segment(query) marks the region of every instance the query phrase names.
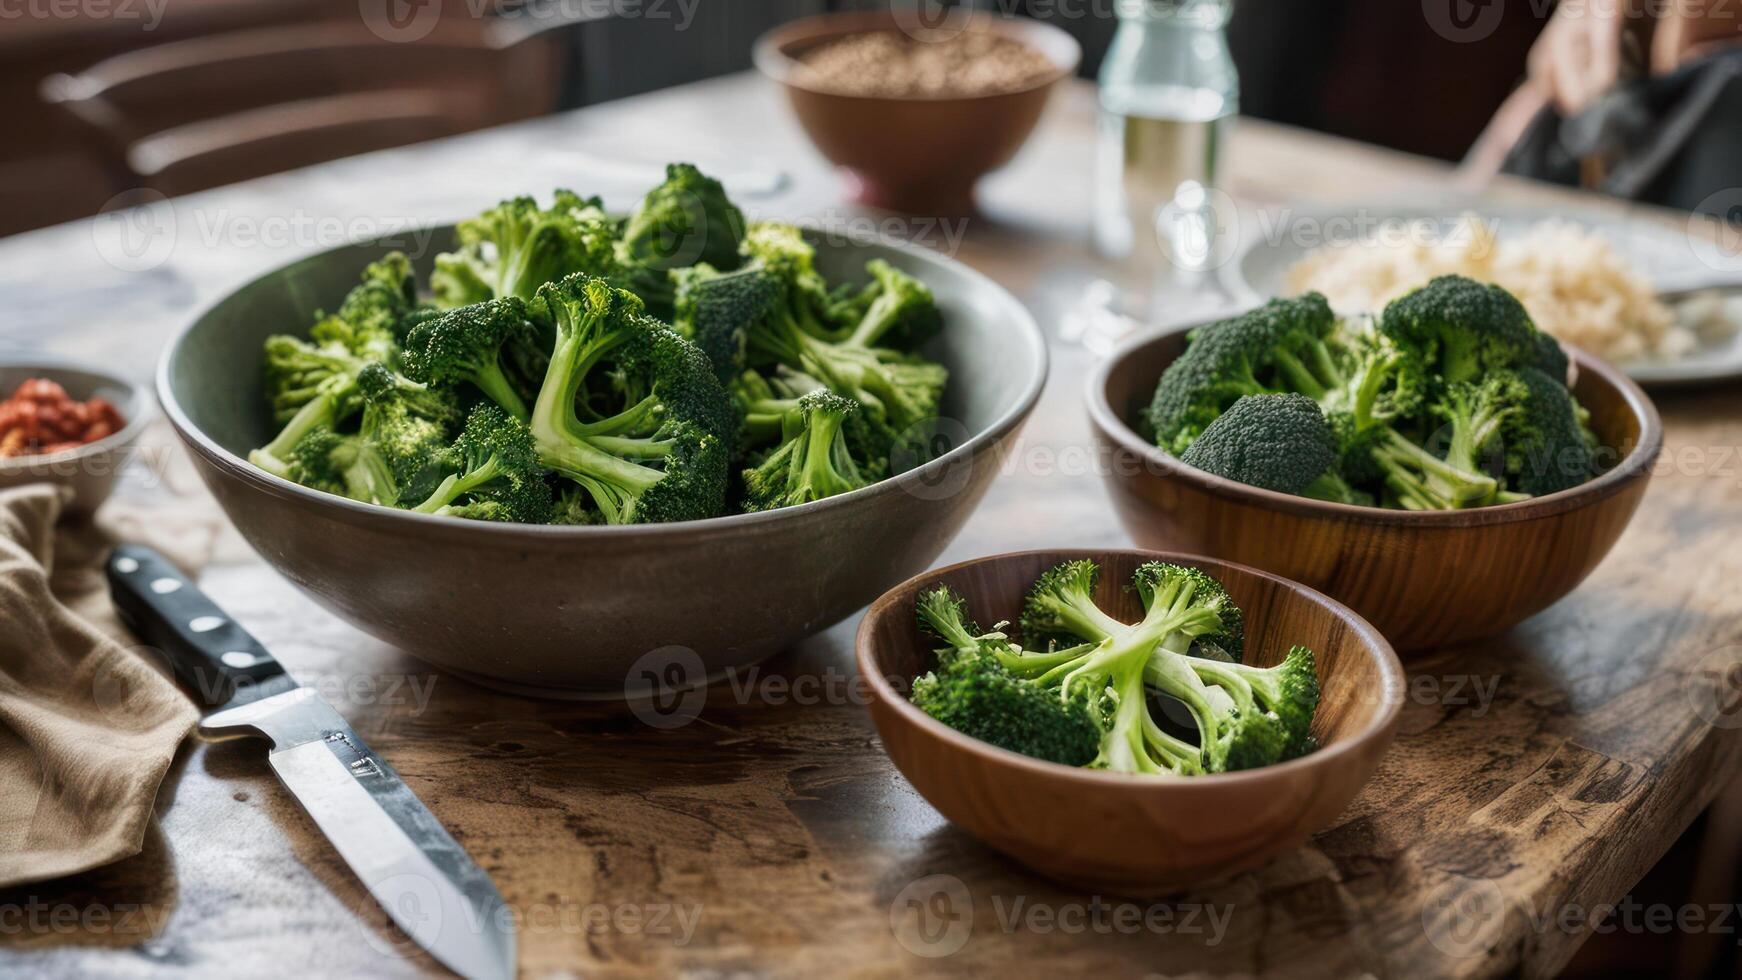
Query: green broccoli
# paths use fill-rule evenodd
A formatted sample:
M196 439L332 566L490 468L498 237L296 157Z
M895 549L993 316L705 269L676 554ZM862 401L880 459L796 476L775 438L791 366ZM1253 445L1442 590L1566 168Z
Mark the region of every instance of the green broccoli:
M393 252L365 267L361 282L348 293L335 314L317 316L317 321L310 331L310 340L317 345L333 345L344 349L360 359L390 361L396 356L405 320L416 307L415 290L410 263L405 254Z
M744 264L764 269L774 278L785 285L790 293L790 312L796 325L810 335L831 342L842 342L851 334L864 313L846 320L847 309L841 305L824 278L815 268L815 250L797 226L778 222L759 222L750 226L741 246ZM865 290L878 288L874 280ZM867 307L872 296L866 293Z
M327 425L317 425L297 440L286 461L286 477L301 485L332 494L368 500L370 493L362 472L356 469L360 439L355 435L340 435Z
M531 414L531 430L540 464L584 486L608 524L645 523L714 517L723 512L729 452L734 424L730 403L704 353L662 324L644 316L640 299L597 278L576 274L540 289L538 306L550 317L557 337L551 363Z
M540 286L576 272L615 279L623 274L616 261L614 229L597 198L585 198L559 188L549 209L541 209L534 198L526 196L511 199L455 226L459 246L455 251L438 255L430 283L439 305L450 308L467 306L493 298L532 298Z
M248 453L249 462L274 475L289 479L291 475L291 460L298 443L310 433L319 428L334 429L361 406L357 385L357 376L365 365L359 363L354 369L331 375L315 386L314 394L294 413L270 442Z
M1192 656L1183 658L1202 681L1227 693L1235 709L1243 716L1267 715L1276 718L1285 735L1279 759L1286 760L1308 754L1318 746L1310 728L1321 696L1314 655L1310 649L1296 645L1281 663L1272 668L1258 668L1239 663L1227 663ZM1165 686L1172 664L1156 663L1148 680L1157 687ZM1152 658L1158 661L1173 656L1171 652L1159 651Z
M289 335L272 335L264 343L267 398L276 423L282 426L319 393L322 383L334 377L354 376L367 362L337 343L317 344Z
M549 520L553 509L552 495L538 461L531 433L524 423L493 405L480 405L472 411L458 439L439 456L442 464L451 470L433 492L413 509L421 512L509 522L537 523Z
M1317 402L1303 394L1245 395L1210 423L1179 459L1187 464L1210 473L1263 489L1346 503L1368 503L1335 472L1338 454L1329 426Z
M1597 464L1578 403L1564 385L1536 368L1526 368L1515 373L1525 393L1522 410L1507 416L1500 433L1505 449L1505 469L1510 484L1521 493L1537 496L1558 492L1584 483L1597 474Z
M1448 383L1473 381L1489 371L1522 367L1537 362L1544 354L1537 341L1537 331L1523 305L1503 288L1456 276L1442 276L1388 304L1379 321L1379 331L1402 348L1418 352L1430 369Z
M1508 421L1527 408L1528 388L1516 371L1494 371L1477 382L1459 382L1448 384L1430 406L1433 418L1445 424L1449 430L1445 448L1445 459L1448 464L1468 472L1484 472L1487 468L1487 459L1501 443L1502 429ZM1505 492L1497 487L1495 493L1474 501L1453 501L1453 505L1482 505L1494 502Z
M1241 712L1229 696L1215 694L1198 676L1185 653L1200 636L1238 651L1243 634L1238 608L1218 582L1199 570L1154 561L1139 568L1133 579L1147 609L1142 622L1129 626L1103 612L1093 599L1099 569L1091 562L1067 562L1047 572L1032 588L1022 614L1023 635L1032 646L1038 640L1051 640L1056 648L1059 638L1083 642L1067 649L1072 655L1036 676L1035 682L1059 689L1063 698L1091 694L1112 700L1109 721L1094 766L1123 772L1192 774L1257 767L1278 760L1287 744L1287 734L1277 716L1263 712ZM1196 746L1167 733L1150 714L1149 687L1178 700L1191 714L1201 735Z
M775 313L783 300L779 281L756 266L723 274L706 264L675 272L676 291L674 328L706 353L723 383L739 375L744 370L746 337L750 325Z
M448 426L457 418L458 408L451 394L414 382L376 362L358 372L357 389L363 405L355 459L349 471L352 497L386 506L398 506L406 494L422 487L422 477L431 471L448 438Z
M870 420L888 432L889 439L934 417L949 377L945 366L911 355L823 341L800 326L794 309L792 289L782 290L786 301L773 313L749 324L746 329L746 349L752 366L780 365L815 378L834 392L854 399L865 409Z
M672 307L674 289L668 271L704 263L723 272L737 267L746 225L742 214L728 199L721 184L687 163L668 164L665 181L648 192L623 224L615 250L615 258L627 277L621 284L638 294L654 314L665 315Z
M937 668L914 680L910 699L921 710L950 727L994 746L1039 759L1077 767L1093 761L1098 753L1102 733L1086 698L1063 700L1044 687L1014 676L1002 666L998 653L1012 650L1002 632L983 632L969 617L965 601L946 586L939 586L921 595L916 605L920 627L950 645L939 652Z
M1203 430L1237 400L1246 395L1269 394L1292 390L1280 384L1282 341L1288 335L1303 349L1319 344L1334 326L1334 316L1324 298L1316 293L1297 299L1279 299L1238 317L1202 327L1194 333L1187 349L1165 370L1145 414L1145 422L1158 447L1176 455L1184 452Z
M439 317L422 322L409 333L404 354L404 364L407 375L423 383L448 385L464 382L471 383L505 411L523 421L529 417L528 408L503 365L513 358L512 349L536 344L524 301L513 295L454 309Z
M1536 356L1530 364L1564 386L1567 382L1570 371L1570 359L1562 346L1555 337L1545 331L1538 329L1535 334Z
M802 504L858 489L871 483L851 453L845 434L846 422L859 410L857 403L821 389L801 396L797 401L799 416L797 430L755 467L743 471L746 494L744 504L746 511L758 511Z
M872 276L871 302L845 343L853 346L915 348L941 330L942 321L931 290L917 279L879 258L867 262L866 269Z

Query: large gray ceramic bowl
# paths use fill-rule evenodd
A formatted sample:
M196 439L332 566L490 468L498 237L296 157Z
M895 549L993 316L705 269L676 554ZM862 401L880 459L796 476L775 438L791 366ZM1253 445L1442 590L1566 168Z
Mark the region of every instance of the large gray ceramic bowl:
M267 561L326 608L355 626L432 663L496 687L545 696L623 697L698 681L756 661L841 620L935 560L977 505L998 468L999 447L1015 435L1044 385L1047 361L1043 336L1021 303L992 281L960 264L919 248L830 236L813 236L819 269L833 281L862 281L865 261L882 257L929 284L947 323L930 352L952 371L933 452L900 475L861 490L795 508L678 524L607 527L549 527L483 523L370 506L302 487L254 468L244 457L274 432L261 392L261 342L272 333L305 331L317 310L334 308L366 264L390 250L378 242L339 248L280 269L242 287L206 311L171 344L160 363L157 388L167 416L189 448L204 480L241 533ZM451 236L441 228L416 261L421 280Z

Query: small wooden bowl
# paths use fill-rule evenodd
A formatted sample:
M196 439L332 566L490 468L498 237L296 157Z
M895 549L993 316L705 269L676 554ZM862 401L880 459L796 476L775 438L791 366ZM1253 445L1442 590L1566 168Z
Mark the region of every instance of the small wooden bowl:
M1595 568L1619 537L1640 503L1662 444L1661 419L1641 388L1612 366L1577 349L1567 348L1578 372L1574 392L1591 414L1591 426L1611 453L1607 472L1576 488L1512 504L1458 511L1414 512L1330 503L1269 491L1211 475L1182 463L1139 436L1130 423L1150 400L1160 375L1185 348L1187 329L1136 338L1116 351L1091 378L1086 399L1111 497L1126 529L1137 544L1211 554L1271 571L1329 594L1355 609L1401 650L1412 651L1488 637L1508 629L1568 594Z
M1082 53L1074 38L1058 28L1032 20L977 15L950 29L997 32L1034 48L1054 63L1055 71L1029 88L996 94L950 98L893 98L856 96L806 87L797 80L797 58L820 44L858 33L912 29L891 9L833 13L804 18L779 26L757 40L753 56L758 69L782 86L805 132L827 160L849 172L855 201L915 215L960 215L972 211L974 186L982 176L1009 161L1031 133L1055 84L1073 73Z
M869 707L886 751L905 777L944 816L981 840L1047 876L1100 893L1145 896L1165 894L1261 865L1329 826L1364 784L1393 738L1404 697L1404 674L1393 651L1379 633L1347 608L1312 590L1263 572L1208 558L1129 551L1035 551L986 557L917 576L885 594L870 609L857 632L857 668L872 694ZM934 667L936 642L917 627L913 603L920 592L941 583L958 590L982 625L1018 618L1023 597L1039 574L1061 561L1090 557L1102 566L1097 602L1128 622L1141 618L1140 602L1126 587L1139 564L1159 559L1202 568L1224 584L1247 615L1247 662L1272 665L1297 642L1315 650L1323 694L1313 728L1323 747L1303 758L1256 770L1187 778L1136 776L1069 767L1010 753L957 732L917 710L906 698L913 678Z

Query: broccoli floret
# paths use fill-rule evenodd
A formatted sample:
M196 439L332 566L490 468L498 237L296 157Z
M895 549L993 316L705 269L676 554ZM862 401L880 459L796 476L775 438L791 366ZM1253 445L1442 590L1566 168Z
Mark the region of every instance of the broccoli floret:
M665 316L672 307L674 287L667 272L703 263L720 270L732 270L739 264L739 248L745 232L744 215L729 201L721 184L689 164L677 163L666 167L666 180L648 192L623 224L615 250L616 259L629 277L623 284L641 296L650 311Z
M516 197L455 226L460 248L437 256L431 283L437 302L444 307L468 306L492 298L518 297L529 300L540 286L577 272L604 277L619 277L623 272L616 263L613 227L597 198L582 198L570 191L557 190L551 207L542 210L531 196Z
M289 335L273 335L264 342L265 356L266 391L275 422L282 425L290 420L298 410L318 394L321 384L334 377L354 375L366 362L337 343L317 344Z
M1303 349L1324 345L1321 339L1334 328L1335 318L1322 295L1312 294L1296 299L1279 299L1238 317L1205 326L1195 332L1187 349L1165 370L1145 414L1145 422L1158 447L1176 455L1184 452L1203 430L1237 400L1246 395L1277 393L1289 389L1279 383L1279 353L1286 350L1282 342L1286 337ZM1311 353L1306 361L1318 362L1317 353ZM1299 356L1292 356L1292 363L1303 363Z
M1460 382L1447 385L1431 406L1432 418L1445 424L1448 430L1444 458L1450 465L1469 472L1485 472L1491 451L1499 446L1502 428L1507 421L1525 409L1529 390L1516 372L1500 371L1488 375L1478 382ZM1494 502L1491 496L1468 504L1479 505Z
M759 222L750 226L741 247L744 264L762 268L786 286L789 293L790 312L797 326L814 337L833 342L843 342L858 324L864 312L849 318L822 275L815 270L815 250L797 226L778 222ZM864 287L868 291L878 288L874 282ZM866 307L872 298L867 291Z
M941 329L942 321L931 290L920 281L880 259L867 262L866 269L872 276L871 301L846 343L863 347L895 347L911 350L932 337Z
M1017 677L1002 666L998 652L1012 650L1002 632L984 633L968 616L965 600L946 587L940 586L921 595L916 604L920 627L950 645L939 653L937 669L915 679L910 699L917 707L948 726L987 743L1031 757L1072 766L1086 765L1096 757L1101 739L1100 728L1085 698L1063 700L1045 687Z
M419 385L376 362L359 371L357 386L363 404L356 459L349 470L351 495L379 505L398 506L407 494L424 488L424 475L432 471L448 437L448 428L459 412L451 394Z
M778 365L814 378L830 389L859 403L873 424L886 432L891 443L896 435L934 417L948 380L947 368L919 357L823 340L801 327L795 309L795 291L782 284L782 303L768 315L746 326L746 350L752 366Z
M1195 657L1185 658L1201 680L1226 692L1237 710L1244 715L1267 714L1277 719L1285 735L1280 758L1286 760L1308 754L1318 746L1310 728L1321 696L1313 650L1296 645L1281 663L1272 668L1258 668L1238 663L1226 663ZM1158 680L1168 672L1164 665L1156 670Z
M1182 462L1207 472L1256 487L1291 494L1300 494L1332 469L1338 457L1329 426L1317 402L1303 394L1245 395L1205 428L1181 457Z
M348 293L335 314L317 317L317 322L310 330L310 339L317 344L338 346L363 360L391 361L397 353L403 322L415 307L415 286L409 261L403 253L393 252L367 266L361 276L361 282Z
M744 370L746 334L750 325L774 313L782 302L780 282L757 267L723 274L706 264L675 272L676 298L674 329L705 351L722 383L740 374Z
M1058 689L1064 698L1088 694L1109 702L1107 726L1094 766L1125 772L1190 774L1261 766L1279 758L1287 738L1277 717L1263 713L1241 713L1227 697L1213 695L1190 667L1184 654L1199 637L1237 645L1242 629L1238 608L1220 585L1199 570L1152 562L1139 569L1133 582L1145 602L1146 614L1140 623L1128 626L1102 611L1092 597L1098 570L1092 562L1068 562L1045 573L1030 592L1022 616L1024 636L1031 645L1038 639L1068 638L1087 642L1053 654L1059 662L1038 675L1035 682ZM1199 727L1200 743L1194 746L1165 732L1151 715L1146 684L1184 704Z
M744 504L746 511L760 511L806 503L865 487L871 483L850 451L845 434L846 423L858 410L857 403L821 389L804 395L797 400L799 415L797 431L756 466L742 472L746 493Z
M1361 336L1342 346L1350 366L1343 386L1329 394L1323 403L1339 457L1335 470L1345 484L1379 484L1388 488L1401 506L1411 509L1444 509L1473 505L1493 498L1499 490L1498 482L1465 459L1443 460L1397 430L1411 418L1428 415L1434 387L1421 356L1381 336ZM1339 500L1340 486L1322 484L1310 495ZM1344 502L1364 502L1360 491L1351 491L1355 496Z
M535 339L524 302L515 295L459 308L414 327L407 339L403 360L407 374L418 381L442 386L465 382L474 385L500 407L520 420L528 419L528 408L503 366L513 358L512 348L533 346Z
M578 274L540 289L538 306L550 316L557 337L550 364L532 412L531 429L540 464L585 487L608 524L645 523L713 517L723 512L732 418L730 403L703 352L658 322L644 316L640 299L598 278Z
M728 391L742 420L741 442L744 449L777 444L792 435L800 415L798 398L803 392L793 393L784 382L777 384L757 371L744 371L729 383Z
M1380 320L1379 331L1401 347L1418 353L1431 370L1449 383L1472 381L1489 371L1522 367L1537 361L1542 353L1536 338L1537 331L1523 305L1505 289L1457 276L1442 276L1388 304Z
M345 436L337 433L329 426L321 425L312 429L296 442L287 461L286 477L301 485L336 495L367 499L367 486L352 479L353 468L357 461L360 439L354 435Z
M1538 369L1528 368L1516 372L1516 379L1525 391L1523 409L1508 416L1500 432L1505 448L1505 468L1511 488L1528 495L1539 496L1578 486L1596 475L1597 467L1592 442L1582 421L1582 410L1566 387Z
M413 509L420 512L490 520L529 523L546 521L551 517L553 505L551 492L538 463L531 433L524 423L493 405L480 405L472 411L458 439L441 455L440 462L451 470L433 492Z
M310 433L319 428L334 429L357 410L361 403L357 385L357 376L365 365L359 362L354 369L333 374L315 386L314 393L290 418L271 441L249 453L249 461L265 471L287 479L291 479L291 459L298 443Z
M1563 347L1555 337L1545 331L1538 329L1535 334L1535 342L1537 354L1531 365L1563 385L1567 383L1570 371L1570 360Z

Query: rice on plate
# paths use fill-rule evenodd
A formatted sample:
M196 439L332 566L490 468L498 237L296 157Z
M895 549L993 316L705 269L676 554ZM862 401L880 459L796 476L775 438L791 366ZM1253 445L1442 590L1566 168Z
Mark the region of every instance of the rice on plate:
M1652 283L1629 266L1604 237L1570 222L1541 221L1522 234L1501 242L1489 222L1467 213L1442 235L1431 220L1413 224L1410 233L1316 249L1289 268L1285 284L1292 295L1317 289L1341 312L1379 311L1392 300L1441 275L1459 275L1500 285L1519 298L1539 327L1559 339L1615 363L1676 360L1694 352L1700 345L1699 335L1681 323L1659 299Z

